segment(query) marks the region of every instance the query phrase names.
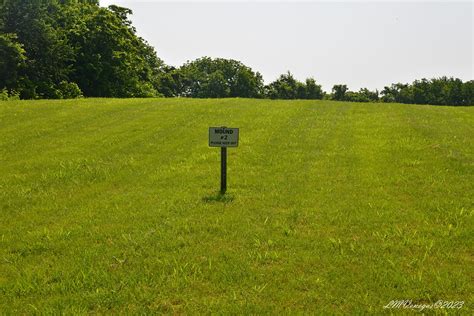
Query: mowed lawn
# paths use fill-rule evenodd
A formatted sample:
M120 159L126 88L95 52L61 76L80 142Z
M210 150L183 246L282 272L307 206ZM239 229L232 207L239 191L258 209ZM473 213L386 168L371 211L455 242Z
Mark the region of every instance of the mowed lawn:
M392 104L366 104L318 101L151 99L87 99L64 101L0 102L0 313L155 313L302 313L331 314L398 312L382 308L392 300L408 299L416 303L434 303L439 300L465 302L459 313L472 313L474 286L474 108ZM228 149L228 195L219 197L220 150L208 147L208 126L240 127L240 147Z

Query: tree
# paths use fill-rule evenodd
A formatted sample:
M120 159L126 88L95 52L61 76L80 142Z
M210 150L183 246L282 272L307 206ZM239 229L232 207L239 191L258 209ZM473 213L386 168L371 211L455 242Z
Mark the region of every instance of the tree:
M199 92L198 97L205 98L224 98L230 96L230 90L225 77L221 70L216 70L209 75L207 79L203 84Z
M287 74L281 74L279 78L265 87L265 96L272 99L323 99L324 93L320 85L316 84L316 81L312 78L307 78L305 83L296 80L290 72L285 73Z
M333 99L336 100L341 101L345 100L345 95L348 90L347 85L340 84L338 85L334 85L332 89Z
M110 97L146 97L159 95L156 86L164 64L157 56L153 48L135 34L135 30L128 19L128 14L132 14L130 10L116 6L107 9L94 6L75 5L69 8L69 14L76 17L68 28L68 34L70 41L74 44L76 52L76 60L74 64L74 72L71 77L73 81L77 83L87 96Z
M379 94L377 90L373 91L368 90L370 89L365 88L361 88L356 94L357 96L356 101L359 102L377 102L379 99Z
M263 91L263 79L260 73L254 72L248 67L239 67L235 76L235 81L231 83L230 90L231 88L230 95L234 97L259 98L262 97Z
M306 79L306 98L309 99L322 99L324 95L321 85L317 85L315 79L311 78L307 78L309 79Z
M444 105L473 105L472 94L472 88L465 88L472 84L472 80L464 83L460 79L456 78L441 77L439 78L415 80L412 84L400 84L402 83L393 84L389 87L385 87L381 92L382 96L381 100L384 102L391 102L408 103L421 104ZM469 96L471 92L471 97Z
M7 1L3 7L1 15L0 33L16 34L17 42L22 45L26 59L25 66L22 71L22 82L18 81L16 85L21 94L22 98L33 98L37 97L52 98L58 98L57 86L61 81L68 80L68 76L71 70L69 66L73 58L73 51L66 38L65 33L58 25L60 18L60 5L55 1L45 1L21 0L19 1Z
M183 89L182 84L183 80L181 72L177 69L175 67L163 65L157 73L156 76L156 80L154 80L154 86L157 91L162 95L166 97L173 97L180 96Z
M266 87L266 94L269 98L274 99L296 99L298 95L298 83L297 81L290 72L285 73L287 74L283 74L277 79Z
M462 87L463 105L474 105L474 80L470 80L470 81L465 82Z
M25 51L22 44L18 42L16 34L0 34L0 89L5 88L11 90L18 89L18 82L22 80L21 73L24 69L26 61Z
M98 1L90 0L20 0L7 2L0 12L0 34L16 34L8 38L9 42L13 40L23 49L24 61L17 76L9 76L15 83L7 83L20 91L22 98L60 98L76 94L77 86L87 96L116 97L143 97L160 95L157 88L164 64L157 56L153 48L141 38L136 35L136 31L128 18L131 10L117 6L103 8L98 5ZM12 47L3 35L2 45ZM14 65L12 60L9 64Z
M188 97L208 98L223 97L238 97L257 98L262 96L263 88L263 81L262 76L240 62L232 59L223 59L219 58L213 59L209 57L204 57L194 61L185 63L179 70L179 83L180 89L179 94Z
M397 99L398 91L394 86L393 84L389 87L390 86L385 86L383 90L381 92L382 98L381 96L381 101L390 103L391 102L396 102Z

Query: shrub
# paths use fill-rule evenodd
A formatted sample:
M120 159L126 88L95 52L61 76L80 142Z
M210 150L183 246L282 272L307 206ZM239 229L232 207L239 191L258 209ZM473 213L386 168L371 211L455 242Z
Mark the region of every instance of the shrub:
M14 91L9 91L5 88L4 87L1 91L0 89L0 101L5 101L18 100L20 99L19 94L18 92Z
M57 87L57 89L62 99L72 99L79 98L83 97L83 94L81 90L77 84L73 82L62 81Z

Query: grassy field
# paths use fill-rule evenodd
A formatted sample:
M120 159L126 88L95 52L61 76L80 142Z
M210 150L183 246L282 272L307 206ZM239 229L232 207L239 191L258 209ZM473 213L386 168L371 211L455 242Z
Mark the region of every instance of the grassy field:
M141 312L192 313L252 313L256 314L305 313L331 314L398 312L382 308L392 300L408 299L414 302L464 301L464 307L453 312L473 313L474 246L474 108L389 104L367 104L309 101L146 99L141 100L85 99L68 101L0 102L0 313L137 313ZM240 128L240 147L229 149L229 191L225 197L219 197L219 148L208 148L208 127L225 125Z

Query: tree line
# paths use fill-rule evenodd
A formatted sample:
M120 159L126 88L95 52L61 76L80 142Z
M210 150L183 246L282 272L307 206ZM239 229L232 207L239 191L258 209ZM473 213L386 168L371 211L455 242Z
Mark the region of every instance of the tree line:
M53 99L85 97L160 97L226 98L231 97L281 99L323 99L359 102L388 102L451 105L474 105L474 80L463 82L459 79L446 77L416 80L411 84L393 84L380 91L371 91L366 88L351 92L345 84L335 85L330 93L325 93L313 77L300 83L289 71L265 86L262 75L239 61L228 59L204 57L186 63L178 68L167 65L158 57L154 48L138 35L129 18L132 13L129 9L113 5L107 8L99 7L99 0L6 0L0 10L0 99L16 98L27 99L49 98Z

